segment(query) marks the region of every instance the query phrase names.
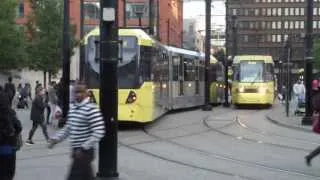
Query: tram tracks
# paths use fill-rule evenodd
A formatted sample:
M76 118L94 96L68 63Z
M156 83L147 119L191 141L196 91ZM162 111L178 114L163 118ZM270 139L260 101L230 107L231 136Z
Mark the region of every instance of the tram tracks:
M209 157L221 160L224 160L241 165L257 168L263 169L271 171L284 173L299 176L315 179L316 178L320 179L320 176L295 170L276 167L271 166L261 163L243 160L235 158L231 156L223 155L216 153L197 148L192 147L173 141L177 138L198 135L208 132L213 131L228 137L236 138L238 137L221 130L225 128L237 124L237 119L230 122L219 128L215 128L211 127L208 122L209 118L208 116L202 120L203 123L208 129L201 132L194 133L185 135L168 138L164 138L159 136L152 133L147 129L143 129L145 134L155 139L153 142L157 142L159 141L168 143L190 151L196 152ZM148 155L157 158L178 164L208 171L226 175L231 176L235 176L240 177L246 179L253 179L255 178L244 176L239 176L238 174L216 170L216 169L205 168L192 164L181 161L175 160L171 158L162 156L155 153L149 152L135 146L140 144L121 144L128 148ZM265 144L279 147L289 149L299 150L302 151L306 151L306 149L270 143L263 143ZM252 142L257 142L257 140L246 138L243 139Z

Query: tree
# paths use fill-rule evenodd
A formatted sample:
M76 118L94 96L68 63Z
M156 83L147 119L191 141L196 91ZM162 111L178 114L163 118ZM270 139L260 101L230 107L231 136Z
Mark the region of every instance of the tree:
M214 53L213 56L220 62L225 62L226 58L226 55L224 50L222 49L220 49Z
M55 74L59 71L62 66L63 30L63 0L30 0L31 7L32 11L31 15L28 17L27 28L29 36L28 39L28 46L27 51L29 55L30 68L37 70L43 71L46 78L46 73L49 72L49 74ZM71 49L76 45L75 35L76 29L74 25L70 25Z
M22 29L16 23L16 16L17 0L1 0L0 3L1 10L0 11L0 71L9 70L23 67L25 65L24 60L24 37Z

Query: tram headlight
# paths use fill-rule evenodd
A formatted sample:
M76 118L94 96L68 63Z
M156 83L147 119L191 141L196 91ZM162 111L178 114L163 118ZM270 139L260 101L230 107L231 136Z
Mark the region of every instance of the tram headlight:
M130 91L130 92L127 98L126 103L126 104L130 104L134 103L137 99L136 93L134 91Z
M239 87L238 91L240 92L238 93L244 93L244 87Z
M263 94L268 93L268 88L264 87L260 87L258 90L258 92Z

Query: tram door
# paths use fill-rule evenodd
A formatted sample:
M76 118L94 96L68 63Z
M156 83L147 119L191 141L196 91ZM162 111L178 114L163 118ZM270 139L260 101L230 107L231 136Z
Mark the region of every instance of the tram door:
M199 95L200 89L200 85L199 70L199 62L198 60L195 64L195 94L198 95Z
M183 96L184 94L184 60L183 56L180 56L179 69L179 96Z

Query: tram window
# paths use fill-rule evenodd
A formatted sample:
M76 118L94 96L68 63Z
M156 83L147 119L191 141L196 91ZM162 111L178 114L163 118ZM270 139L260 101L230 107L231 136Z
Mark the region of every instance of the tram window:
M194 60L192 59L184 58L184 80L187 81L194 81L195 79L195 73Z
M151 79L151 63L154 57L154 49L150 47L141 47L140 50L141 53L140 58L140 74L142 77L144 81L150 81Z
M236 65L232 67L233 73L233 80L235 81L239 81L240 77L240 72L239 71L240 65Z
M174 57L173 58L173 81L178 81L179 79L179 69L180 57L176 56Z
M265 64L265 81L273 81L274 79L274 75L273 77L274 73L274 68L272 64Z

